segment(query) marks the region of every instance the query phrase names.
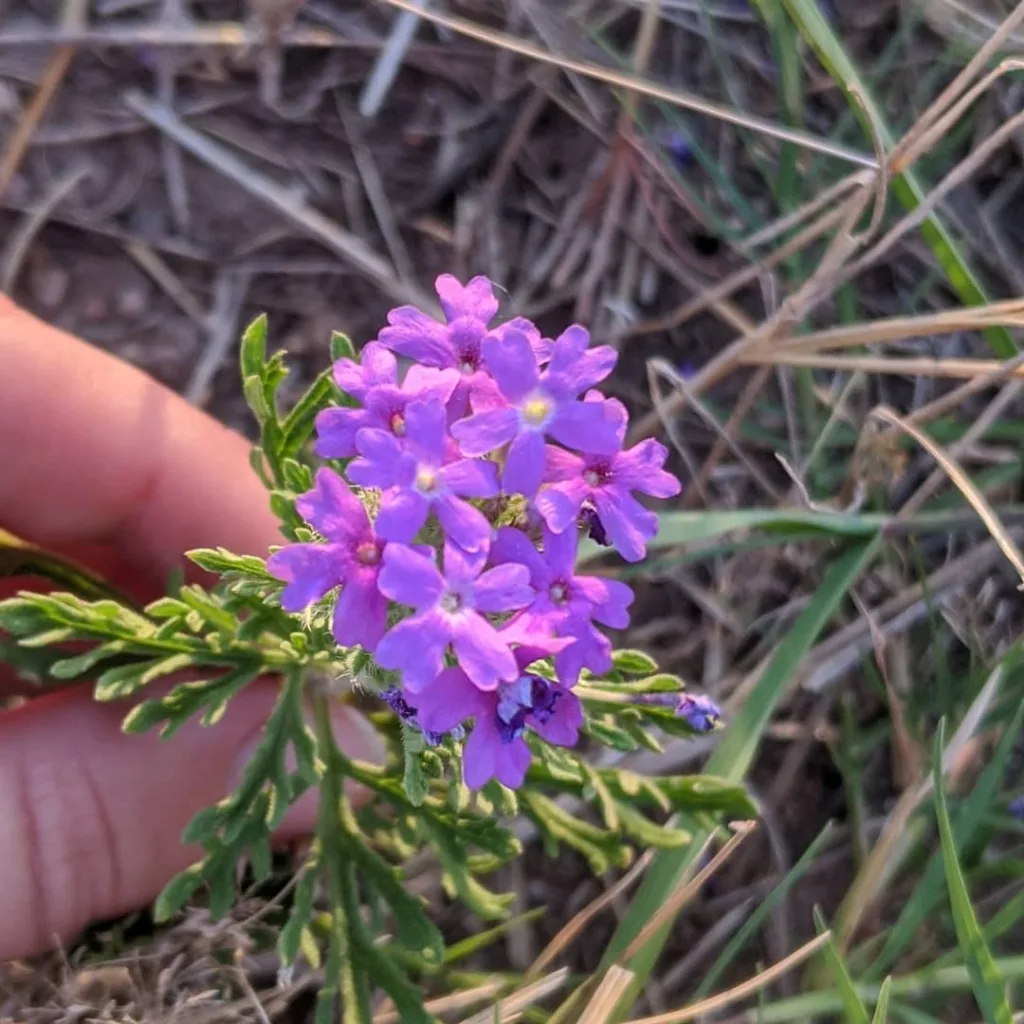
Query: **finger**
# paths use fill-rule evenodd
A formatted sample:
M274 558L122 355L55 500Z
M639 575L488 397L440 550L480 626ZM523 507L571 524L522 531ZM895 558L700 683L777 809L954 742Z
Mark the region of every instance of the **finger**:
M30 955L71 939L88 923L124 914L149 902L173 875L198 859L198 850L180 845L181 831L194 814L229 793L259 738L277 693L273 681L266 681L237 695L220 723L207 729L191 721L168 742L152 734L125 736L120 730L124 706L98 705L81 689L45 697L0 715L0 931L0 959ZM334 728L339 745L354 759L379 760L379 743L371 726L350 709L336 705ZM315 823L315 796L306 794L285 821L279 837L285 841L312 833Z
M57 546L97 544L119 548L133 562L161 581L189 548L219 544L239 552L261 554L279 537L265 491L247 462L248 443L140 371L27 314L0 295L0 366L4 377L0 409L0 525L39 544Z

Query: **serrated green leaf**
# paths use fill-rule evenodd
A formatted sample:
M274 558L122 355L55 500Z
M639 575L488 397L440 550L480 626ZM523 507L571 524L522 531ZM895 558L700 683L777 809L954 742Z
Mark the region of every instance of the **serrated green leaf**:
M959 946L965 960L975 998L986 1022L993 1024L1012 1024L1013 1015L1006 998L1005 983L986 944L978 923L958 860L955 839L947 807L942 770L944 747L944 720L940 720L935 740L933 756L933 778L936 811L951 908Z
M493 893L473 878L468 869L465 850L454 833L435 819L424 816L419 823L421 830L429 840L443 871L443 882L450 895L456 896L472 911L487 920L500 920L508 917L508 909L515 898L513 894L501 895Z
M591 869L597 875L602 875L613 866L626 867L631 859L631 852L616 834L606 832L574 816L554 802L538 793L525 791L522 798L526 811L535 822L544 836L565 844L576 850L586 858Z
M333 379L333 371L329 369L321 373L306 392L299 399L285 418L281 426L280 452L284 456L295 457L313 434L316 415L339 394Z
M57 645L75 639L77 633L73 628L65 627L60 627L24 637L19 641L20 646L30 649L42 648Z
M591 715L586 719L584 729L585 733L604 745L614 749L626 752L631 752L637 749L638 744L629 731L615 722L611 716L600 716Z
M643 847L666 848L675 848L684 846L692 842L692 833L669 825L660 825L650 820L630 804L622 800L618 804L622 832L633 838Z
M97 678L94 690L94 697L97 701L104 702L122 699L132 695L150 683L169 674L181 671L195 665L196 661L194 655L182 653L152 660L135 662L106 670Z
M201 548L188 551L185 556L195 564L206 571L219 575L229 575L249 578L259 582L274 583L281 582L267 571L264 560L256 556L236 554L224 548Z
M404 766L403 785L409 801L416 807L422 806L428 792L428 783L424 776L420 759L424 746L422 735L403 724L402 734Z
M385 991L394 1003L398 1018L404 1024L436 1024L435 1019L424 1009L422 993L399 969L387 953L368 942L360 942L353 952L365 976L369 977Z
M319 846L315 842L301 870L301 875L295 889L292 906L288 918L277 939L277 948L278 954L285 965L293 964L299 950L303 932L308 926L312 914L319 868Z

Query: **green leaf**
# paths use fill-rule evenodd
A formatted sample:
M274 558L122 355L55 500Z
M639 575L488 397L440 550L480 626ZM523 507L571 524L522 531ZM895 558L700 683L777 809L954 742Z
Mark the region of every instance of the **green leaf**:
M280 581L268 572L263 559L253 555L238 555L224 548L201 548L188 551L186 555L194 564L211 573L224 576L246 578L273 585L280 585ZM147 606L147 612L154 615L159 614L151 610L154 606Z
M874 978L893 965L914 940L919 928L929 919L945 894L943 854L937 851L920 875L913 892L887 936L884 945L867 974ZM1019 738L1024 718L1024 703L1020 703L1008 724L990 761L971 793L970 797L960 803L954 828L955 849L962 850L977 837L984 817L993 806L1004 778L1007 765Z
M332 361L337 361L344 358L356 360L356 351L354 345L347 335L341 332L336 331L332 331L329 344L330 354Z
M313 434L315 416L328 405L329 399L337 395L337 388L333 380L333 371L329 369L322 372L291 409L281 425L280 453L284 457L295 457Z
M887 1024L891 984L891 977L886 977L879 991L874 1013L871 1024Z
M403 783L406 794L413 805L417 807L422 806L428 792L428 784L423 772L420 757L426 747L422 735L416 731L403 724L402 729L403 758L404 768Z
M122 665L104 672L97 679L94 691L94 698L100 702L118 700L130 696L150 683L162 677L188 668L196 664L195 655L182 653L162 658Z
M641 676L649 676L657 673L659 667L656 661L643 651L630 649L615 650L612 655L613 670L626 675Z
M398 1018L404 1024L436 1024L435 1019L424 1008L422 995L419 989L407 978L386 953L368 942L360 942L354 951L355 958L365 975L369 977L385 991L394 1003Z
M546 840L563 843L578 851L586 858L591 869L597 875L602 875L613 866L626 868L631 858L630 851L615 833L610 833L577 818L551 800L537 793L527 790L522 795L523 808L535 822Z
M244 378L261 375L266 360L266 345L268 330L268 319L266 314L260 314L246 329L242 337L240 352L241 373Z
M164 922L177 913L186 902L195 894L203 880L202 871L202 865L197 864L190 867L176 876L166 885L156 900L153 912L154 917L157 922Z
M843 1013L848 1024L870 1024L867 1010L860 999L850 974L835 943L830 937L823 950L826 962L834 981L843 1006ZM814 910L814 919L817 932L820 936L827 931L827 926L817 906Z
M781 642L737 715L727 726L720 743L709 760L705 771L734 784L740 783L749 769L771 716L788 689L805 655L835 613L850 588L879 550L881 539L877 534L852 546L838 557L829 568L820 587ZM606 949L603 964L613 963L635 938L685 872L708 836L707 830L700 830L688 848L663 851L656 857ZM672 926L670 921L629 961L636 978L611 1020L617 1020L646 982Z
M965 960L974 994L985 1021L991 1024L1012 1024L1013 1016L1006 997L1005 984L981 933L957 856L956 844L946 801L942 771L944 744L944 720L940 720L935 740L933 758L933 779L935 794L935 805L950 901L958 943Z

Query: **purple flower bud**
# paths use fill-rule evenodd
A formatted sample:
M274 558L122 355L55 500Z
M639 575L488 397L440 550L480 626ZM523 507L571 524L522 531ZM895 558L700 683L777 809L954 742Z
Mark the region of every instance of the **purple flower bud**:
M706 733L712 732L718 725L721 719L721 712L717 704L709 696L684 694L678 703L676 710L677 715L682 718L697 732Z
M391 686L379 693L380 699L389 706L403 724L421 732L429 746L438 746L445 738L446 733L426 730L421 728L417 717L418 713L416 708L409 704L402 691L397 686ZM464 732L460 725L448 732L455 739L462 739Z
M1024 796L1018 796L1011 801L1007 809L1009 815L1020 820L1024 820Z
M587 531L588 537L600 546L611 546L608 536L595 507L592 501L588 498L582 503L580 514L580 523Z

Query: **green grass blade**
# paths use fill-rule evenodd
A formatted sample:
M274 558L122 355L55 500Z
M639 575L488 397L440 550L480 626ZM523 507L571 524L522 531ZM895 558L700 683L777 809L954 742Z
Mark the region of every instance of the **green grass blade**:
M823 950L826 964L833 978L836 990L842 1003L844 1017L849 1024L869 1024L868 1012L857 991L852 978L835 943L830 937ZM815 927L819 935L827 932L827 925L819 909L815 907L814 914Z
M811 866L829 838L833 826L828 823L775 888L753 910L742 926L730 940L702 979L693 996L693 1001L697 1003L709 995L718 980L750 938L763 924L792 887L800 880Z
M878 997L871 1024L887 1024L888 1018L888 1012L891 984L891 978L887 977L883 982L878 994Z
M944 868L941 854L936 853L926 868L886 939L885 943L867 976L874 977L889 969L911 944L920 927L924 924L942 898ZM988 765L976 784L969 799L962 802L954 829L954 850L962 850L974 836L983 817L993 805L1004 777L1006 765L1017 742L1024 719L1024 704L1020 704L1006 729Z
M787 9L803 36L814 49L822 64L847 95L868 136L881 135L881 143L889 150L896 142L878 104L873 98L870 89L827 20L823 16L815 0L783 0ZM989 299L959 245L939 218L934 213L921 224L921 233L954 290L965 305L974 306L987 303ZM912 211L920 205L926 196L925 188L911 170L892 176L891 183L892 191L905 210ZM988 328L984 334L994 354L1002 360L1016 356L1017 347L1007 328ZM870 110L870 117L864 112L861 102Z
M831 565L815 598L802 612L776 651L736 717L731 721L705 769L708 774L721 776L734 783L741 783L750 768L765 728L803 658L833 616L850 588L879 550L882 538L876 535L849 547ZM708 837L708 831L696 828L694 841L688 848L664 851L656 857L606 949L603 965L608 966L628 947L677 883ZM622 1011L630 1005L649 977L671 928L671 921L635 955L628 965L636 977L618 1009Z
M1013 1016L1006 998L1005 984L981 932L958 860L954 835L943 786L942 759L944 744L944 724L940 721L935 742L933 762L933 773L935 792L935 804L950 901L958 942L965 960L975 998L987 1024L1012 1024Z

